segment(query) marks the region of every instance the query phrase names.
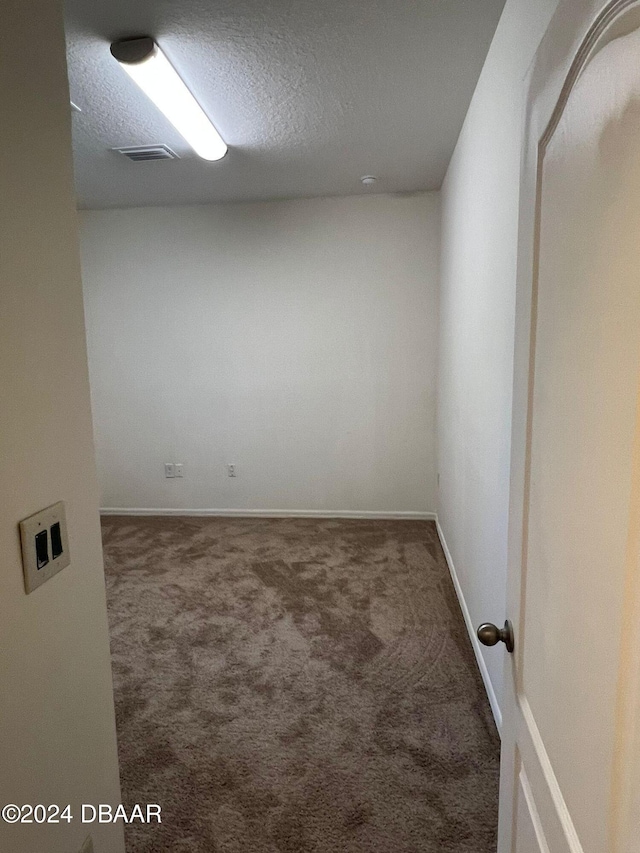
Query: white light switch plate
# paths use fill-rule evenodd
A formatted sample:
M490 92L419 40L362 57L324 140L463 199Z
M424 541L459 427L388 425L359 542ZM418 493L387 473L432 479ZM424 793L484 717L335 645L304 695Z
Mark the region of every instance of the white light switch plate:
M60 501L20 522L20 529L25 588L28 595L70 563L70 559L64 502ZM39 553L37 543L41 545Z

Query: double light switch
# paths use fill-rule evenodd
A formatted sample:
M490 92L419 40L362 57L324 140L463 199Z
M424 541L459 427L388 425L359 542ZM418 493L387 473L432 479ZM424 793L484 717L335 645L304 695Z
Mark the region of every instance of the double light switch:
M64 503L61 501L39 512L20 522L20 529L25 588L29 594L62 569L69 565L70 560Z

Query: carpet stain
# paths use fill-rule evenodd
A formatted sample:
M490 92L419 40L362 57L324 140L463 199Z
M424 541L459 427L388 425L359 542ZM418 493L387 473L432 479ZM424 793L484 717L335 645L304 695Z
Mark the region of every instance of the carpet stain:
M126 827L127 853L495 853L499 766L498 737L433 522L287 519L106 517L102 524L123 803L160 803L163 823Z

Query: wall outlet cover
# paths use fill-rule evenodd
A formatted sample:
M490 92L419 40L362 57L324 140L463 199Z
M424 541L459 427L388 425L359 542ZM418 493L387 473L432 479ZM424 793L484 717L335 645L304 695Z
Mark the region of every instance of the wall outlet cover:
M64 502L60 501L21 521L19 525L20 531L25 588L27 595L33 591L70 564L70 558L65 509Z

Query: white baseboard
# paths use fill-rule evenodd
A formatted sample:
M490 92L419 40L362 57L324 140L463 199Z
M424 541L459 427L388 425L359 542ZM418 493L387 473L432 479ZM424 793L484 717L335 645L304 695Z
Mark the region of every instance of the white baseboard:
M238 509L201 509L151 508L132 508L106 507L100 509L100 514L104 516L120 515L125 516L162 516L229 517L284 518L308 518L329 519L334 518L357 519L403 520L436 520L436 512L398 512L343 510L332 511L322 510L284 510Z
M502 730L502 713L498 703L496 695L482 652L480 643L478 639L455 567L440 524L436 517L436 525L437 531L460 605L485 688L499 734Z

